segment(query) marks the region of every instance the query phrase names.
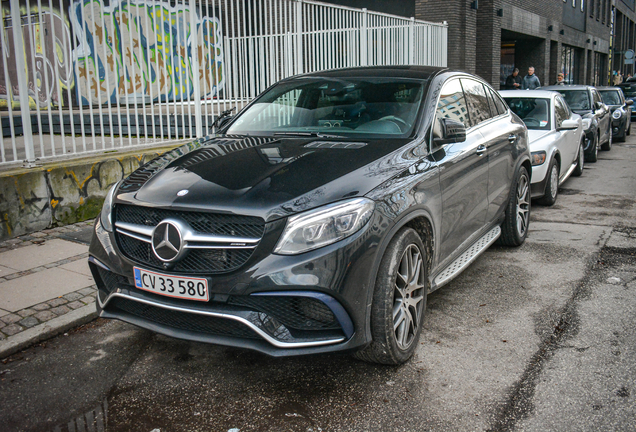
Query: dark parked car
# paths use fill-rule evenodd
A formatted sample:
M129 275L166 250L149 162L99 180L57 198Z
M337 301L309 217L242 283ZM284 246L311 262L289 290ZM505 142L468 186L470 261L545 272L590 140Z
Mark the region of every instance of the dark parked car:
M436 68L414 67L380 67L328 71L289 78L274 85L221 127L222 133L178 148L150 162L113 187L108 194L91 243L89 263L98 287L97 308L101 317L118 319L173 337L253 349L276 356L348 350L367 361L396 365L407 360L418 346L428 293L448 283L495 241L512 246L523 244L529 229L531 165L526 127L489 85L473 75Z
M585 154L585 160L591 162L596 162L599 148L600 147L604 150L611 150L612 136L611 130L612 122L610 109L602 100L601 96L595 87L583 85L568 85L564 86L549 86L540 88L543 90L550 90L560 92L572 111L582 116L584 132L586 137Z
M636 79L632 78L626 82L619 84L617 87L621 89L623 93L625 100L629 100L636 101ZM636 110L632 109L631 116L631 122L636 121Z
M633 100L626 100L622 91L619 87L597 87L598 90L605 104L609 107L612 114L612 138L622 142L625 142L626 136L631 134L631 121Z

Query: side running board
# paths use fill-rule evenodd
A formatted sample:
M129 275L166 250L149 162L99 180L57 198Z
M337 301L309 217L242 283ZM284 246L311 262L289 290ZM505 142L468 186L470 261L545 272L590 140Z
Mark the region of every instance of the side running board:
M432 288L434 290L439 288L449 282L458 275L480 255L484 251L497 240L501 233L501 229L500 226L496 226L479 239L469 248L454 261L445 268L435 279Z

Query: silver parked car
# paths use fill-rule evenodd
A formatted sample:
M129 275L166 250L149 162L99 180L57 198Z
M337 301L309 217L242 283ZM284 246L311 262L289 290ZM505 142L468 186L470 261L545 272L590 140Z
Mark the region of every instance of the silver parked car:
M532 198L538 198L540 203L546 205L553 205L557 198L559 185L568 179L570 175L580 176L583 172L585 143L581 116L572 112L560 94L556 92L537 90L530 92L509 91L499 91L512 111L522 119L528 128L529 142L532 159Z

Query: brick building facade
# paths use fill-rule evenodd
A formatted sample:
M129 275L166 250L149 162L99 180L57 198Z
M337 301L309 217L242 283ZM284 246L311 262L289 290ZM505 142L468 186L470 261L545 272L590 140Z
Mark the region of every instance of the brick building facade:
M611 71L620 70L625 74L635 75L634 64L625 64L625 51L636 49L636 22L635 0L409 0L402 0L398 9L394 0L325 0L330 2L350 6L354 1L358 7L381 8L386 12L404 15L413 11L415 18L435 22L448 21L448 66L478 74L498 88L515 66L519 68L523 77L529 66L534 66L541 83L545 85L554 83L558 72L564 72L569 83L603 85L609 82Z
M634 74L633 65L624 65L624 51L636 48L634 0L445 0L415 0L416 18L434 21L449 21L449 67L462 69L478 74L496 86L501 85L516 66L524 76L529 66L534 66L541 82L545 85L554 83L558 72L563 72L568 82L600 85L608 83L610 71L619 69L625 74ZM612 29L615 35L612 39Z

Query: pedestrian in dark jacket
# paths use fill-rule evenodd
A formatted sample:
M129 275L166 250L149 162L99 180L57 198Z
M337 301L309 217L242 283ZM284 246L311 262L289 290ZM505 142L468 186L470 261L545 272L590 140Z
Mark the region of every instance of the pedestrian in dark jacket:
M513 90L514 89L520 89L521 85L522 79L519 75L519 69L515 68L512 74L507 77L506 80L505 85L505 89Z
M534 74L535 68L531 66L528 70L528 74L523 78L521 88L524 90L532 90L537 88L541 86L539 78Z

